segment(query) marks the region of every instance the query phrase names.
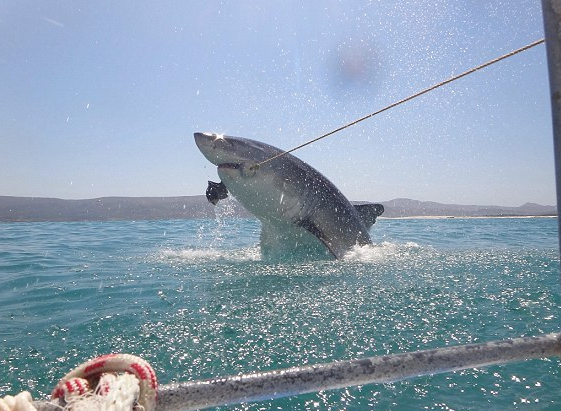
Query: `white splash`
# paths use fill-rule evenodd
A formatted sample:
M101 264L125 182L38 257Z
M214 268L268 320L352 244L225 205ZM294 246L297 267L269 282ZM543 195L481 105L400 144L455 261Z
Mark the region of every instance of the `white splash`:
M402 243L404 244L388 242L387 241L377 244L371 244L363 246L354 246L345 256L344 260L349 261L371 263L381 262L389 260L394 260L398 257L406 257L422 248L415 242Z

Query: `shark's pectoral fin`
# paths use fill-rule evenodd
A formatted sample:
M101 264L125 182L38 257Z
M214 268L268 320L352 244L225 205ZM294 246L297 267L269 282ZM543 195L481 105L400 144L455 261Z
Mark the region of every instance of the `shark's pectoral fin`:
M217 201L224 199L228 197L228 191L226 187L222 182L218 183L210 181L208 181L208 186L206 192L206 197L208 201L215 205L219 202Z
M322 231L312 220L308 218L304 218L299 221L297 225L310 233L316 237L320 241L321 241L333 256L337 258L336 252L332 249L332 245L327 239L327 237Z
M369 231L373 225L376 221L377 217L381 215L384 211L384 206L381 204L359 204L354 206L358 213L360 218Z

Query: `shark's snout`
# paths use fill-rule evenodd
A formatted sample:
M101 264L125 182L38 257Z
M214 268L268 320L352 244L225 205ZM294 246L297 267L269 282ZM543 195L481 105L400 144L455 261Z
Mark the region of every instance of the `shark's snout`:
M231 148L231 144L222 134L196 132L194 135L195 141L199 149L208 160L215 165L219 165L227 160L228 152Z
M215 141L222 139L223 141L223 136L218 134L210 133L204 133L198 132L194 134L195 142L201 151L210 149L215 147Z

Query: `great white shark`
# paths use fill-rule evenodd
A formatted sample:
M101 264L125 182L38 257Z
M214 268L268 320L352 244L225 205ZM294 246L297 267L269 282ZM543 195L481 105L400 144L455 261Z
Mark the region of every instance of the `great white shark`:
M261 241L262 255L267 256L322 249L338 259L342 258L355 246L371 244L369 230L384 210L382 204L370 204L352 205L334 184L314 168L291 154L285 154L271 161L259 164L285 151L264 143L244 138L208 133L194 133L195 142L205 157L218 168L220 183L208 182L207 199L214 204L227 197L228 191L249 211L262 222Z

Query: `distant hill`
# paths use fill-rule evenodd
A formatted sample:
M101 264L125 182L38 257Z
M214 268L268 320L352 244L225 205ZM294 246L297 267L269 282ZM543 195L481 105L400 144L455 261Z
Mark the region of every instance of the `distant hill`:
M210 204L203 195L197 196L163 197L104 197L95 199L75 200L67 200L52 198L43 198L0 196L0 222L35 221L97 221L120 220L147 220L215 218L217 208ZM557 214L556 207L527 203L519 207L510 207L444 204L433 202L424 202L402 198L383 202L385 209L383 217L443 216L466 217L501 216L549 216ZM235 217L252 217L237 201L228 201L227 215ZM224 207L219 205L218 210L224 211Z
M206 200L205 196L159 197L104 197L95 199L75 200L67 200L51 198L16 197L0 196L0 222L31 221L97 221L120 220L149 220L215 218L215 207ZM233 210L230 214L238 216L249 216L248 212L236 202L231 202Z
M545 206L533 203L527 203L518 207L491 206L473 205L463 205L445 204L434 202L425 202L403 198L382 202L385 208L384 217L391 217L430 216L476 217L496 217L519 216L552 216L557 215L557 210L555 206Z

